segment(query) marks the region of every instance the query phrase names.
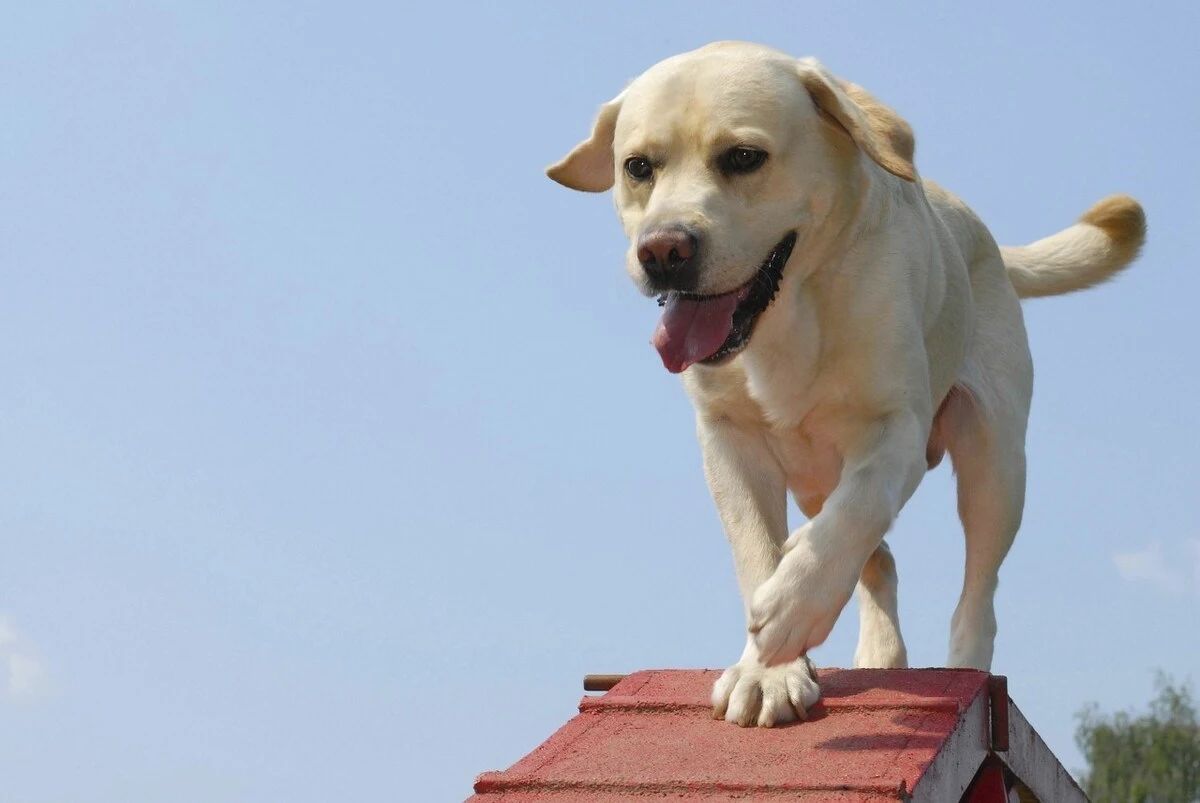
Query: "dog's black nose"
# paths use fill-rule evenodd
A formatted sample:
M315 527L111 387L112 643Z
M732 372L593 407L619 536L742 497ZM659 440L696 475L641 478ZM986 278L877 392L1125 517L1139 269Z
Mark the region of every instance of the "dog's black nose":
M639 237L637 253L639 261L656 290L688 290L696 284L695 264L699 246L698 237L686 228L675 226L652 230Z

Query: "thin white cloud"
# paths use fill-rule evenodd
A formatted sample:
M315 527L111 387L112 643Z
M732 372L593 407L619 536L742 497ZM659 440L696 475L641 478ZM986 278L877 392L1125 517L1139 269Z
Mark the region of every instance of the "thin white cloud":
M1180 560L1168 555L1161 542L1155 540L1144 549L1116 553L1111 557L1117 570L1125 581L1146 583L1173 595L1200 592L1200 540L1190 539L1184 544L1185 559Z
M20 633L7 616L0 615L0 696L7 699L23 701L38 697L47 687L47 675L44 665L29 642Z

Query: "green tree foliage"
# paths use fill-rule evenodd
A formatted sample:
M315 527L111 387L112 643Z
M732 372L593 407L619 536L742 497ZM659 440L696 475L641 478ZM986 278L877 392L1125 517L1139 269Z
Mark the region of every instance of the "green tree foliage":
M1094 803L1200 803L1200 719L1190 690L1185 684L1175 685L1169 677L1159 675L1157 682L1158 692L1147 713L1139 715L1123 712L1112 715L1100 714L1094 703L1079 713L1076 740L1090 765L1080 784Z

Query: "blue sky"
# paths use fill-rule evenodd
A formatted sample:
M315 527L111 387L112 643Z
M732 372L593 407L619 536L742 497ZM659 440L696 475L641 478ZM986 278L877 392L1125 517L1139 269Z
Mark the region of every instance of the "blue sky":
M1200 681L1200 550L1197 338L1198 6L1083 3L924 6L745 3L422 5L334 3L14 5L0 27L0 439L0 723L0 803L462 799L477 771L508 766L574 713L583 673L726 665L740 654L743 625L727 547L703 484L688 401L647 343L658 309L635 293L620 268L624 244L608 197L569 194L541 172L585 134L596 107L652 62L715 39L750 39L820 59L896 107L916 128L919 168L966 198L1004 243L1022 243L1059 229L1108 192L1134 193L1148 208L1151 245L1130 272L1099 290L1025 306L1037 371L1026 522L1002 574L996 663L1019 706L1069 766L1079 767L1071 715L1089 700L1111 710L1149 700L1156 667ZM943 662L962 553L947 467L928 476L890 537L900 568L902 622L915 666ZM815 658L822 665L849 664L857 627L852 606Z

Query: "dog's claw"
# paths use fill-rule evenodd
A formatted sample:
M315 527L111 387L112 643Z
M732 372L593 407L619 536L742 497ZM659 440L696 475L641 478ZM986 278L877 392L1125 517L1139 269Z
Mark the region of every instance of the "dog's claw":
M741 727L771 727L807 718L808 709L819 699L819 688L811 662L804 658L774 667L767 667L757 660L751 650L749 655L727 670L713 686L713 716Z

